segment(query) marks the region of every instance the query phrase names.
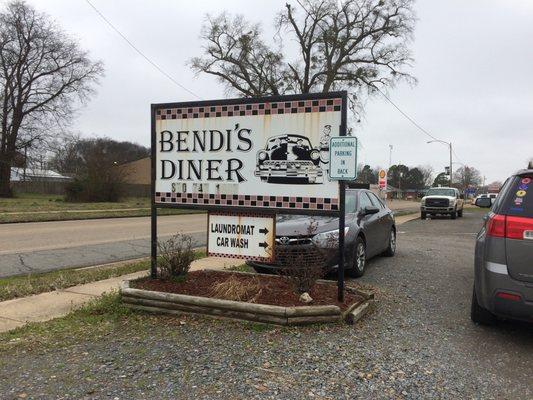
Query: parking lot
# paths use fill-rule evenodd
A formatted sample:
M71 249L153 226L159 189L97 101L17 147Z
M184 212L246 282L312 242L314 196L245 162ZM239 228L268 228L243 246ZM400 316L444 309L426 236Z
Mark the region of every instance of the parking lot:
M473 275L472 269L474 237L481 224L481 211L469 211L460 219L415 220L400 226L398 253L395 258L376 258L369 263L367 273L359 282L371 284L378 288L378 310L355 326L336 326L260 329L252 325L235 322L188 317L175 324L165 317L147 319L150 323L135 329L127 324L117 324L108 335L88 334L86 338L67 345L56 343L49 347L15 350L0 357L0 392L10 399L21 393L34 393L33 398L263 398L440 398L527 399L533 396L531 373L533 366L533 331L529 325L506 322L491 328L473 325L468 318Z

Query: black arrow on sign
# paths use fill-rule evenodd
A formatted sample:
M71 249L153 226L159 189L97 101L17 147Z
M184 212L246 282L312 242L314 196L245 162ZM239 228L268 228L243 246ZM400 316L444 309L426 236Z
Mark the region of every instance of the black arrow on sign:
M265 234L265 235L269 232L267 228L262 228L264 229L259 229L259 232Z
M259 242L259 247L262 247L266 249L268 247L268 243L264 242L260 243Z

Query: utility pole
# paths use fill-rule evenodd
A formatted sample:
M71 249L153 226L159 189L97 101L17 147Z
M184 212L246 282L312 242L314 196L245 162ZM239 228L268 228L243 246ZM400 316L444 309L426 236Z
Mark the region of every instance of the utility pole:
M450 165L450 173L449 182L449 186L452 187L452 178L453 174L452 165L453 164L452 159L452 142L448 143L449 147Z
M389 170L392 164L392 155L393 145L389 145Z
M453 162L452 155L453 151L451 142L447 142L437 139L429 141L426 143L431 143L438 142L447 145L449 148L449 163L450 161L449 168L449 185L451 188L452 184L452 177L453 173L452 166Z

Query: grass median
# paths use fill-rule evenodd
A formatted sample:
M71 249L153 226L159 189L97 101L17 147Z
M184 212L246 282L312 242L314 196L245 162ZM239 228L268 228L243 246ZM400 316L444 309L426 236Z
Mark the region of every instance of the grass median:
M55 195L29 194L20 194L13 198L0 198L0 223L35 222L91 219L150 216L150 197L137 197L125 198L118 202L96 202L92 203L82 202L65 202L63 196ZM163 209L159 209L157 215L171 215L200 212L202 211Z
M96 267L76 269L67 269L37 274L31 274L4 278L0 278L0 301L3 301L56 290L63 289L78 285L102 280L141 271L147 271L150 266L150 259L132 262L123 262L110 265L105 265ZM205 257L205 250L197 250L195 253L195 259Z

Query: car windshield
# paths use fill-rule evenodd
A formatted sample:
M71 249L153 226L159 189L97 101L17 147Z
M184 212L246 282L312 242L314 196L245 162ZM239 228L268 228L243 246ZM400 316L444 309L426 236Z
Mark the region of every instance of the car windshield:
M286 148L288 143L291 147L295 145L302 148L306 149L310 149L310 141L306 138L291 136L285 136L281 137L270 139L267 145L267 150L274 150L282 146Z
M455 192L453 189L441 188L432 188L427 191L426 196L448 196L453 197L455 196Z

